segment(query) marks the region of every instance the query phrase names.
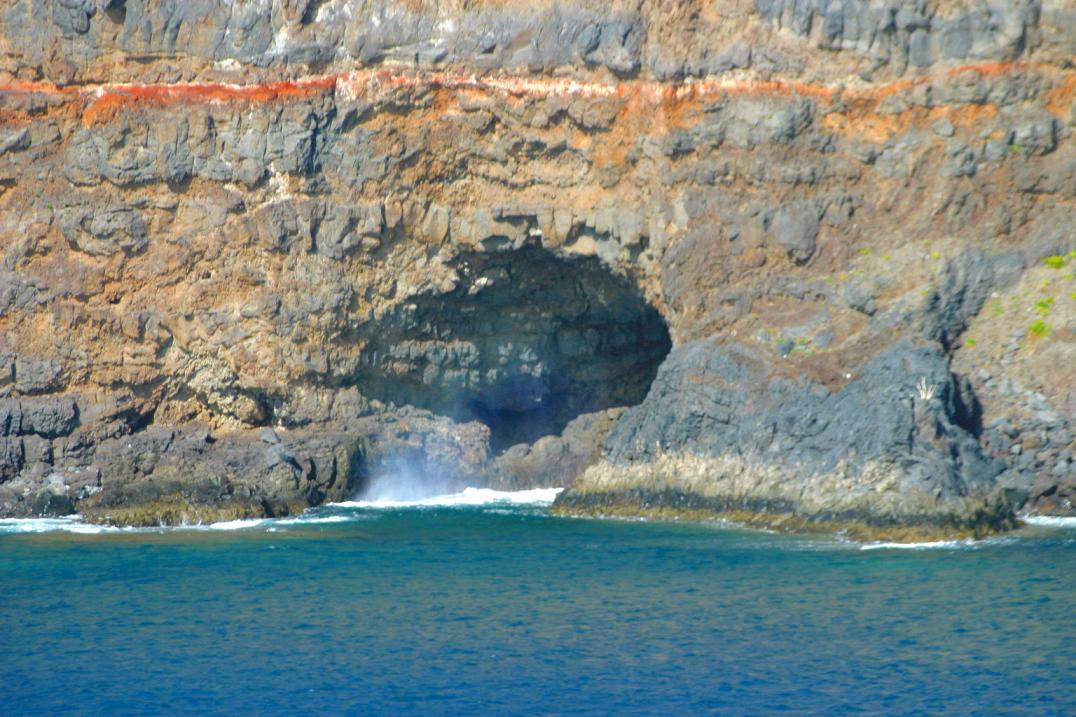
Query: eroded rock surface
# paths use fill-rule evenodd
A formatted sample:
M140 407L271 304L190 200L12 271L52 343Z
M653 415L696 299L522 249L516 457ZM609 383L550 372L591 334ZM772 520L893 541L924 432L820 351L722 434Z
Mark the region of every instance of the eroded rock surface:
M443 486L571 484L558 503L563 511L765 515L770 523L981 533L1008 528L1018 510L1075 513L1076 149L1076 9L1071 2L587 2L565 3L300 2L0 1L0 509L6 515L77 510L119 522L171 522L285 513L353 495L401 466L443 476Z
M942 354L935 345L915 346L906 341L885 350L853 374L835 375L829 359L819 357L795 377L775 366L756 349L741 345L724 346L702 339L677 348L665 362L645 402L627 412L608 435L604 460L590 469L558 505L563 509L603 513L636 512L641 508L700 510L716 514L772 516L778 526L788 519L889 528L894 526L992 531L1006 526L1005 505L1011 498L995 490L1003 463L985 457L975 436L974 398L955 381Z

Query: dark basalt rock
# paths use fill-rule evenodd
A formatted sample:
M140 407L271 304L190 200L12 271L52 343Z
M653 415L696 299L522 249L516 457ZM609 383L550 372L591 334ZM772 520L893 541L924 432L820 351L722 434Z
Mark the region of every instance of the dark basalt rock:
M799 205L784 207L778 210L772 221L771 227L776 240L796 263L803 264L809 261L816 249L816 240L820 229L819 212L814 203L808 202Z
M0 435L9 436L25 436L36 435L51 439L67 435L78 425L78 407L73 398L57 396L43 396L0 400Z
M344 500L355 493L365 469L365 443L362 438L316 432L297 432L268 447L255 431L217 438L196 427L183 429L153 428L133 435L102 442L96 449L93 466L100 474L100 491L79 503L79 510L91 519L117 523L151 525L172 523L185 518L193 523L221 519L288 515L328 500Z
M513 446L496 458L493 469L492 486L501 489L524 489L536 486L547 487L566 487L572 484L585 470L599 459L605 438L623 412L622 408L603 411L581 415L569 423L559 435L544 436L531 444L524 443Z
M644 505L675 508L686 500L689 508L724 506L721 510L764 510L791 514L808 521L860 521L867 524L915 524L994 529L1012 521L1012 506L995 488L995 478L1004 466L984 456L973 433L961 421L969 412L939 346L901 341L860 367L825 384L804 374L794 378L783 377L767 355L743 345L701 340L675 348L660 370L645 401L625 413L605 442L605 462L591 471L557 500L562 509L618 501L621 490L642 491ZM657 466L655 474L639 484L640 467ZM678 476L676 456L695 463ZM669 495L680 496L672 506L665 503ZM623 489L616 481L617 474L624 474Z
M30 0L8 2L4 19L10 26L25 29L17 38L20 52L32 57L47 57L49 47L62 41L68 54L86 60L117 50L140 56L202 58L209 61L232 60L262 66L325 62L344 58L368 63L392 62L423 65L465 64L481 70L505 68L545 73L569 65L603 68L623 77L645 70L665 80L751 66L770 72L796 66L776 48L726 44L712 22L696 17L683 44L673 49L661 34L666 30L658 13L619 3L545 3L535 6L477 6L458 11L449 23L433 2L328 3L275 1L269 4L239 4L217 0L152 0L125 3L114 0L58 0L44 13ZM1009 60L1040 47L1071 54L1072 9L1013 1L946 10L937 3L884 3L855 0L761 0L740 9L829 51L845 50L900 67L925 67L940 61Z

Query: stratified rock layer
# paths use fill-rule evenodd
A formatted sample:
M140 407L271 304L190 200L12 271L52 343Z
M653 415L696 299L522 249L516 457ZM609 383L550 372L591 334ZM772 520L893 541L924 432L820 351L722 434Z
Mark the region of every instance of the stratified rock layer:
M444 478L444 488L480 481L504 486L567 485L559 510L765 516L768 523L983 533L1011 526L1014 510L1074 513L1076 430L1076 144L1076 9L1071 2L611 2L403 2L7 0L0 8L0 514L83 511L113 522L178 522L288 513L389 481L400 464Z

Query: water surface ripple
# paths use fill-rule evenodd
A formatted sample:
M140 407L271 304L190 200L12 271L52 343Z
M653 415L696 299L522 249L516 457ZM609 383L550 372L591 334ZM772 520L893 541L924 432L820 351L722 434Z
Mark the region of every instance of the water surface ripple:
M112 531L28 530L29 523L0 522L0 713L7 715L289 714L403 714L1076 715L1076 529L1036 526L1000 542L917 550L860 548L834 539L780 536L709 525L550 518L540 496L531 502L500 500L420 506L331 505L299 520L254 522L221 530Z

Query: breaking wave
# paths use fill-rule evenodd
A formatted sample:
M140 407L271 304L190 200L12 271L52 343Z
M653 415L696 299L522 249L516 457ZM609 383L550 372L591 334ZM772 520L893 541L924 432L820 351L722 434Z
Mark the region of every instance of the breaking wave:
M1064 528L1076 528L1076 517L1046 516L1026 516L1021 519L1027 524L1039 527Z
M550 488L515 491L500 491L491 489L467 487L461 492L408 500L383 499L351 501L328 504L340 508L386 509L435 507L463 507L497 505L522 505L547 506L551 504L562 489L558 488Z
M466 488L462 492L411 500L366 500L331 503L292 517L233 520L207 524L139 528L102 525L84 522L79 516L56 518L22 518L0 519L0 534L35 534L62 532L82 535L174 531L229 531L265 529L275 532L283 528L347 523L371 519L370 512L384 509L479 507L489 506L502 509L515 506L544 507L551 504L561 489L537 489L517 491L502 491L478 488Z
M64 518L22 518L0 519L0 534L28 534L54 532L58 531L79 534L90 534L111 533L125 531L133 531L137 529L122 529L117 527L85 523L76 517L66 517Z
M859 545L859 550L897 549L908 550L959 549L977 547L984 542L971 539L963 540L933 541L909 543L893 542L872 542Z

